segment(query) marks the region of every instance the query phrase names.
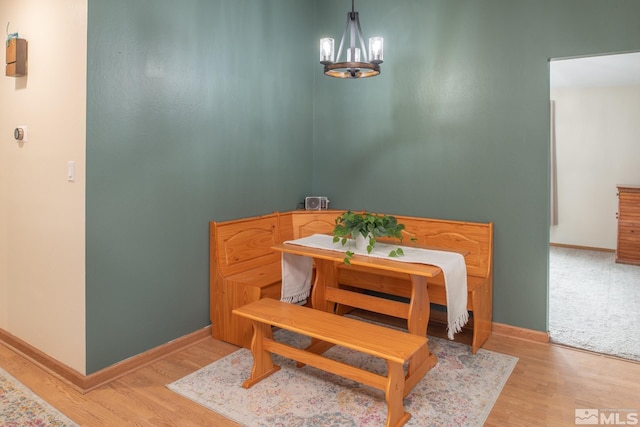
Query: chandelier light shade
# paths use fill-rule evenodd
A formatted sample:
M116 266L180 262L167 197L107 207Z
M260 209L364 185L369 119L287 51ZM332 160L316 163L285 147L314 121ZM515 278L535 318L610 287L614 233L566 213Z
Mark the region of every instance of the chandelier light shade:
M363 78L376 76L380 74L380 65L383 61L383 47L384 43L382 37L370 37L367 52L362 34L359 18L359 14L355 10L354 4L355 0L352 0L352 10L347 13L346 27L340 42L337 53L335 53L335 44L333 38L321 38L320 43L320 63L324 65L324 75L339 78ZM346 61L341 61L344 46ZM348 34L349 40L349 45L345 47L345 40Z

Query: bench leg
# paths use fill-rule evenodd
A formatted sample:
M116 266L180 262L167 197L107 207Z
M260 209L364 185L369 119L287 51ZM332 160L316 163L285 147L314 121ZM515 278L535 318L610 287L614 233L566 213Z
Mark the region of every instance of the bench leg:
M252 321L254 333L251 344L251 350L254 361L250 378L245 381L242 385L243 388L247 389L280 369L280 367L273 364L271 353L264 349L264 338L272 339L273 338L271 326L266 324L255 321Z
M491 334L492 324L492 297L490 283L485 283L470 294L472 302L474 321L472 345L472 354L476 354L479 348L481 347Z
M405 412L403 404L404 390L404 372L402 364L400 364L395 362L387 361L388 375L388 380L385 392L385 397L387 404L388 412L387 416L386 427L398 427L402 426L408 421L412 414Z

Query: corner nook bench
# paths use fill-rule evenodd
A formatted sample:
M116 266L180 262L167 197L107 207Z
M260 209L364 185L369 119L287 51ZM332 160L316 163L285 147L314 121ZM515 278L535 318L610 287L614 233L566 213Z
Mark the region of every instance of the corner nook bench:
M404 410L403 399L410 391L410 387L405 387L405 375L403 365L416 353L427 346L427 338L327 312L265 298L233 310L234 314L250 320L253 324L253 335L251 343L251 350L254 360L250 378L243 383L243 388L249 388L281 368L272 362L271 352L285 357L384 391L387 405L387 427L398 427L404 425L411 415ZM296 348L273 340L272 326L295 332L332 345L337 345L384 359L387 365L387 375L384 376L328 358L314 352Z
M232 313L234 309L263 298L279 299L281 292L281 254L272 248L285 241L317 234L332 234L335 218L345 211L339 210L305 211L297 210L242 219L210 223L210 315L213 337L240 346L249 348L252 336L251 322L247 319ZM467 275L467 310L473 314L468 326L472 328L471 350L474 355L491 334L492 325L493 239L493 223L458 221L393 215L405 225L403 245L464 252ZM356 266L338 269L338 280L341 286L406 298L410 290L410 277L406 274L391 272L370 272ZM439 275L428 280L427 287L431 303L446 307L446 294L443 277Z

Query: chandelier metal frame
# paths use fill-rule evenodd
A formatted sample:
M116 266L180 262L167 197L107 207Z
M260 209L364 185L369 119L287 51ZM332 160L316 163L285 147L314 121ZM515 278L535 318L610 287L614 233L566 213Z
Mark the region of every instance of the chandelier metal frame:
M355 11L355 0L352 0L352 7L351 11L347 13L346 26L342 36L336 57L339 62L333 62L333 39L329 38L323 38L320 42L320 63L324 65L324 74L328 76L339 78L365 78L379 75L381 70L380 65L383 61L383 39L380 37L372 37L369 41L369 57L367 57L367 52L362 34L358 11ZM349 34L349 45L346 49L347 61L340 61L347 34ZM364 61L360 61L360 56L364 56Z

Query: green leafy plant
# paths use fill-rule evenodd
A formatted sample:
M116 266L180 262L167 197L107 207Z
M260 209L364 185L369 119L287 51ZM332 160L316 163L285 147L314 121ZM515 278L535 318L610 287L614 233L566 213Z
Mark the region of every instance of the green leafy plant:
M342 245L346 245L350 239L355 239L359 235L368 240L367 249L367 253L371 253L375 245L377 237L397 238L402 242L402 230L406 227L398 222L395 216L374 214L366 212L360 213L355 213L351 211L347 211L336 218L333 234L333 243L340 241ZM404 255L402 248L398 247L389 253L390 258ZM344 263L348 265L354 253L348 249L345 254Z

